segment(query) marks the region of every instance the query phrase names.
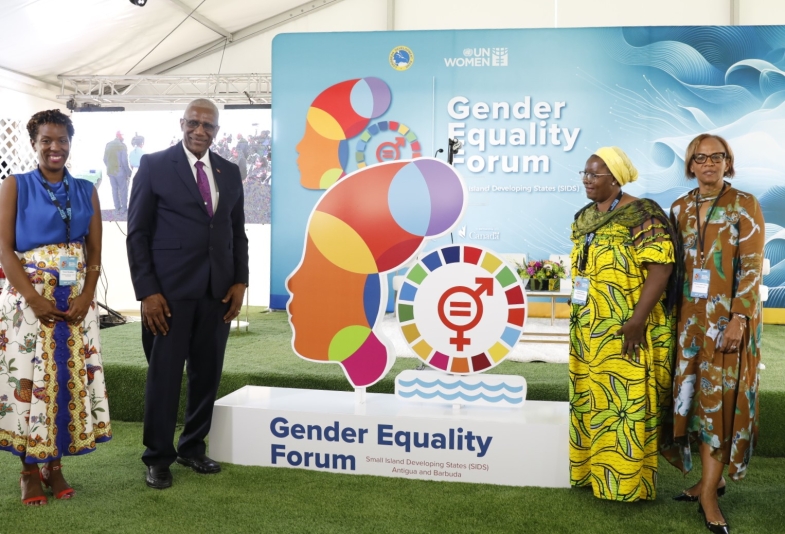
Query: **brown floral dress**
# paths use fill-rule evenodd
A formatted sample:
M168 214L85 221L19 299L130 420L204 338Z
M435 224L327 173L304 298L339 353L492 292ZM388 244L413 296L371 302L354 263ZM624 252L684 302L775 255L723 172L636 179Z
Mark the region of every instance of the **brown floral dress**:
M753 195L738 190L726 184L705 227L706 236L704 244L705 268L710 271L708 298L694 298L690 296L692 276L700 261L696 226L697 206L697 189L676 200L671 207L671 217L682 241L682 258L685 272L683 292L678 312L677 337L677 356L673 391L674 397L674 446L663 452L670 462L687 473L692 467L690 442L699 441L710 445L713 457L729 466L728 474L735 481L744 477L758 434L758 406L760 346L762 327L759 289L765 238L764 220L760 205ZM748 318L739 353L722 353L718 348L732 314L742 314Z

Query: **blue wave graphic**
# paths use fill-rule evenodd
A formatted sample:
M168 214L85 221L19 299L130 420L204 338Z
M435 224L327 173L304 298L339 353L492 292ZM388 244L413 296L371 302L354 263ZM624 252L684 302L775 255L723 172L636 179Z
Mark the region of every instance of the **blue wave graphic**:
M780 226L776 224L771 223L767 221L766 224L766 229L765 234L767 240L780 237L785 238L785 232L781 236L776 235L783 230L785 230L785 227Z
M778 238L780 237L769 240L766 244L764 249L765 251L765 257L770 259L771 265L773 267L777 265L785 259L785 238Z
M697 84L690 84L680 80L677 80L681 85L693 94L708 103L723 108L723 113L732 120L740 118L758 109L760 105L759 99L745 87L734 85L727 85L717 86Z
M625 40L621 28L617 35L622 38L616 40L609 45L609 52L613 58L620 63L628 65L645 66L651 66L669 74L674 78L691 85L718 85L724 83L724 70L714 66L698 51L689 45L679 41L659 41L637 47L631 45Z
M628 43L634 46L642 46L660 41L677 41L688 45L696 50L713 65L720 67L726 67L740 60L751 57L755 57L760 51L771 47L766 38L753 27L738 27L709 26L705 27L637 27L624 29L624 36ZM772 39L776 40L778 36L774 35Z
M524 400L521 398L510 398L503 394L497 397L491 397L484 394L473 395L467 395L462 392L457 392L453 394L446 394L438 391L431 394L415 390L416 391L408 392L399 391L398 394L406 398L419 397L431 399L437 396L446 400L453 401L459 399L465 400L469 402L473 402L481 399L488 402L497 403L503 401L512 404L521 404Z
M654 68L659 73L645 76L645 84L631 82L633 87L607 86L595 80L589 81L612 95L617 103L608 111L633 134L641 118L646 119L649 130L643 134L650 151L640 150L635 159L640 163L642 196L654 199L666 209L675 198L696 185L683 176L683 157L688 143L694 136L704 132L716 133L728 139L736 155L736 187L754 195L759 199L766 222L766 239L765 255L771 262L771 273L762 280L770 289L766 307L785 307L785 236L778 234L785 225L785 173L781 164L785 143L782 132L785 127L785 26L735 27L712 27L691 27L618 28L606 30L606 49L609 56L620 64Z
M776 108L782 104L785 100L785 90L781 90L774 93L769 96L765 100L762 105L762 109L772 109Z
M766 223L773 223L785 227L785 210L782 209L785 204L785 187L773 187L765 194L759 198L759 199Z
M412 387L416 385L424 388L428 388L438 386L448 389L454 389L461 387L473 391L481 387L493 392L505 389L512 393L518 393L523 390L523 386L513 386L503 383L496 385L490 385L483 382L472 384L465 383L461 381L452 383L446 383L439 380L427 382L418 378L410 381L406 381L400 380L398 383L403 387Z
M764 276L762 281L764 285L771 287L778 287L785 286L785 262L780 262L775 265L771 267L770 273L768 275Z
M785 287L777 287L769 290L769 298L765 305L766 307L777 308L785 308Z
M785 73L776 66L764 60L752 59L749 59L740 61L729 68L726 74L726 83L742 86L757 96L764 99L785 88Z
M767 43L772 49L782 49L785 45L785 27L781 26L759 26L754 28L759 37Z

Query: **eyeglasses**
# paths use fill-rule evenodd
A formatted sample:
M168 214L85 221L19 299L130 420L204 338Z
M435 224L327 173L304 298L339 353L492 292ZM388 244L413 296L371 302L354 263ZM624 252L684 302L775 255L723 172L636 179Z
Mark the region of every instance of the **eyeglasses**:
M723 152L719 152L708 155L701 153L697 153L693 155L693 159L696 163L701 164L705 163L709 157L713 163L718 164L727 158L727 154Z
M212 133L216 130L217 126L211 123L207 122L202 122L195 120L191 120L182 118L188 128L188 129L195 130L201 125L204 131L208 133Z
M597 177L606 176L613 176L611 173L599 174L585 171L579 171L578 173L582 178L583 182L592 182L596 181Z

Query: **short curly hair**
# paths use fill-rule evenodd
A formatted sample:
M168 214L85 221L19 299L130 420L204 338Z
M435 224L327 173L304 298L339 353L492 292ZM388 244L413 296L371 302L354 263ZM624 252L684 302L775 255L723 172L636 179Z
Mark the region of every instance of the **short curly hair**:
M37 138L39 128L43 125L48 124L64 125L68 134L69 140L73 138L75 132L73 124L69 116L57 109L41 111L33 115L27 124L27 130L30 138L34 143Z

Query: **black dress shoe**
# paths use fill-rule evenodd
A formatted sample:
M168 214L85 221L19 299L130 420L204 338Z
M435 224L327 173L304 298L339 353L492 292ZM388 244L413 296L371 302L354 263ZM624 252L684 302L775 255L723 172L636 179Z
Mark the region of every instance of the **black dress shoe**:
M708 530L714 534L729 534L730 528L726 521L720 522L709 522L706 517L705 512L701 504L699 504L698 512L702 514L706 526ZM720 511L721 515L722 513L721 509ZM723 518L724 520L724 513Z
M686 493L686 490L678 495L673 497L673 500L683 502L696 502L699 500L699 496ZM725 494L727 486L723 486L717 489L717 497L721 497Z
M201 454L190 458L178 457L176 460L178 464L191 468L196 472L200 474L213 474L221 472L221 465L205 455Z
M147 468L146 483L148 487L155 489L165 489L172 486L172 477L171 472L168 466L148 466Z

